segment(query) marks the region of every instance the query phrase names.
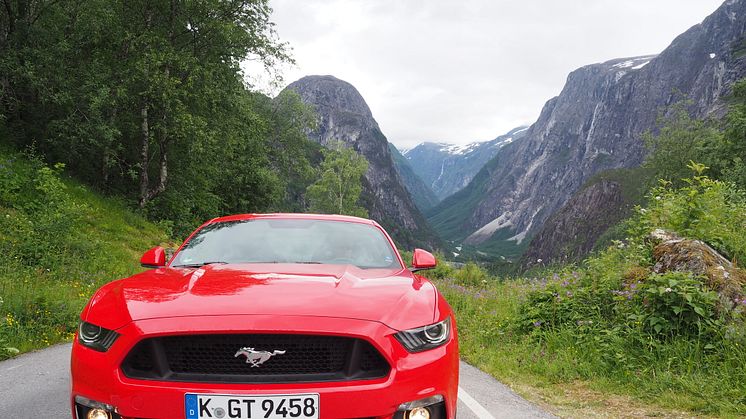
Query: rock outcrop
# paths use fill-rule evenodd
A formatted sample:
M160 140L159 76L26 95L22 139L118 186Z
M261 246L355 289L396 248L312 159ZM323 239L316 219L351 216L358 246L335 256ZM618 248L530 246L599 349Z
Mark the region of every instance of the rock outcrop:
M607 230L608 226L622 220L627 211L620 184L614 181L604 179L594 183L573 196L567 204L550 218L532 240L523 257L522 267L530 267L537 264L540 259L542 263L569 262L575 261L586 255L593 249L597 238Z
M332 76L306 76L292 83L286 88L296 91L304 102L314 106L318 116L317 130L309 133L310 139L324 146L333 141L341 141L354 149L368 160L369 166L363 182L362 204L368 210L370 218L379 222L394 238L398 245L407 248L417 245L432 249L438 245L439 241L420 212L414 204L395 169L387 139L381 131L367 104L355 87L348 83Z
M724 96L728 94L733 83L746 75L746 0L729 0L710 16L678 37L660 55L612 60L604 63L585 66L571 73L560 95L547 102L538 120L528 130L524 139L503 149L483 170L467 188L447 199L432 211L431 221L438 231L459 232L456 236L447 238L477 245L499 235L518 243L532 236L595 174L610 169L636 167L642 162L645 152L641 134L655 128L657 117L672 105L684 99L690 100L689 111L696 118L723 115L726 105ZM454 213L453 207L464 217L437 218L439 212Z
M656 229L651 235L651 239L658 243L653 250L654 263L653 271L657 273L663 273L671 271L680 272L690 272L703 278L706 285L721 296L720 306L725 304L729 305L728 309L744 302L743 288L746 283L746 273L737 267L707 244L701 241L681 238L672 233Z

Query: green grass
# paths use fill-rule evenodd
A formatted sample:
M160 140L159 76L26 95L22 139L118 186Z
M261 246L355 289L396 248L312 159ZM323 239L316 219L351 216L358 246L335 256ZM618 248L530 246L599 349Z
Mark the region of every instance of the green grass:
M746 274L738 265L723 268L729 273L725 280L713 275L720 270L714 267L698 275L686 271L653 272L655 244L647 235L659 227L709 244L735 261L743 260L746 250L743 230L746 220L746 196L733 185L702 177L703 166L692 164L695 176L676 189L669 184L653 189L649 206L624 222L626 237L575 266L557 266L517 279L506 280L493 277L473 262L455 270L444 263L430 273L457 314L462 357L538 402L551 404L554 411L562 415L579 417L700 416L746 417Z
M564 416L625 416L638 411L648 416L707 415L734 417L746 414L746 372L742 361L746 353L736 342L718 354L707 355L696 341L688 338L676 339L657 347L640 359L618 360L619 364L628 361L628 367L608 364L597 348L603 344L611 357L622 357L627 349L635 346L601 333L599 341L585 341L569 328L546 331L540 335L520 333L515 326L528 295L540 286L528 279L502 281L494 278L477 285L463 285L463 280L447 278L435 281L456 312L461 354L468 362L489 373L536 402L550 404L550 409ZM621 405L609 404L608 399L621 399ZM582 388L580 395L572 389Z
M129 210L122 202L100 196L77 182L65 178L57 171L51 171L38 161L18 154L0 151L0 186L4 187L0 200L0 281L0 346L16 348L22 352L39 348L69 339L75 330L80 312L94 291L102 284L141 271L138 261L142 252L168 240L162 229ZM10 354L0 350L0 358Z

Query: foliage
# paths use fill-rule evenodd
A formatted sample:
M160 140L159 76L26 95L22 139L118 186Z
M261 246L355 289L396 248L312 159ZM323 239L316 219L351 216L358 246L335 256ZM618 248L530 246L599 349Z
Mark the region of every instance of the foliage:
M308 161L316 152L306 139L306 131L313 126L314 112L303 105L297 96L286 92L273 100L250 90L239 63L246 59L260 61L271 74L279 63L291 62L288 46L277 39L270 17L269 0L77 1L30 0L7 3L0 11L0 121L2 141L23 149L32 145L46 162L65 162L67 172L103 192L123 197L132 204L137 203L151 219L173 221L175 234L184 234L207 218L228 213L293 208L310 181Z
M691 162L688 167L696 173L694 177L682 180L684 187L675 190L667 181L652 190L649 208L643 210L637 224L634 228L640 232L654 228L661 228L677 232L684 236L703 240L728 257L738 260L746 260L746 238L743 233L746 228L746 196L732 184L712 179L701 174L708 169L703 165Z
M0 148L0 301L0 359L18 352L11 347L23 351L44 347L70 338L77 325L79 313L90 296L103 283L135 273L139 270L138 259L144 250L166 240L166 236L161 230L125 209L124 205L111 199L104 199L75 182L62 178L60 164L53 168L46 166L38 157L6 152Z
M690 161L696 161L710 164L710 157L719 152L715 150L723 140L723 133L715 123L692 118L685 107L688 103L680 103L672 107L667 116L659 118L658 122L660 129L656 136L649 132L643 136L649 151L644 164L650 179L662 179L672 183L676 186L681 186L683 178L688 178L691 172L687 167Z
M706 285L706 280L686 272L653 273L652 242L646 237L654 227L672 230L682 235L707 241L724 253L739 260L743 258L746 209L742 193L734 184L705 176L706 166L690 162L688 170L694 175L680 181L680 188L666 181L652 191L646 208L639 208L627 223L627 236L576 267L558 267L538 277L508 280L490 277L476 265L467 265L436 281L457 314L462 355L471 362L513 385L535 385L547 396L568 388L568 383L582 382L608 393L626 394L656 406L684 410L697 414L746 415L746 377L743 373L743 361L746 357L746 298L728 312L717 309L720 296Z
M644 136L649 152L644 167L651 172L651 179L663 179L673 183L677 187L682 185L683 179L687 178L689 173L688 165L693 161L705 165L708 169L703 173L714 179L736 184L739 189L746 189L746 78L734 84L727 116L722 121L702 120L692 118L687 110L688 102L679 103L670 110L667 116L659 118L659 131L655 134L649 133Z
M351 215L363 217L367 217L367 210L358 204L362 190L362 178L368 168L368 162L353 149L347 147L341 142L328 144L328 148L323 151L324 159L317 172L317 181L308 186L306 195L309 205L309 210L313 212Z
M644 327L649 334L654 335L683 336L681 335L703 336L705 331L715 334L722 325L717 319L715 305L719 297L716 292L706 289L702 281L686 273L671 272L661 275L653 275L646 283L642 290Z

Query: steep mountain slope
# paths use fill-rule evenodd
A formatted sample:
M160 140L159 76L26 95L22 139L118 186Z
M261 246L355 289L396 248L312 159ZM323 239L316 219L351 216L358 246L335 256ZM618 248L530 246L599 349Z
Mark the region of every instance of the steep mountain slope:
M638 166L644 157L643 132L654 129L657 116L671 105L685 98L690 99L689 110L695 118L722 113L724 106L723 96L729 93L731 84L746 74L744 33L746 26L746 0L729 0L710 16L675 39L671 45L658 56L619 59L583 67L571 73L560 95L547 102L538 120L528 130L523 140L502 150L475 178L469 186L430 211L432 225L446 238L478 246L497 235L519 244L539 230L547 219L564 205L590 177L604 170Z
M414 202L420 211L426 211L438 204L440 200L433 191L414 171L412 166L396 147L392 144L388 145L393 159L395 168L397 171Z
M476 142L463 146L444 143L424 142L403 153L414 171L425 183L431 187L439 199L443 199L464 188L482 167L497 154L502 147L522 138L525 134L527 127L519 127L490 141Z
M431 248L437 245L438 240L408 194L394 166L387 139L381 131L368 106L358 91L350 84L331 76L306 76L290 84L286 89L291 89L297 92L304 102L314 106L318 115L318 128L309 134L310 139L324 145L334 140L339 140L352 147L369 161L369 168L364 177L363 186L362 203L369 212L369 216L383 225L396 241L398 245L406 248L416 245L422 245Z
M631 215L635 206L644 202L644 194L652 181L646 169L641 167L633 169L621 169L605 171L593 177L559 210L548 219L530 242L523 255L521 265L525 268L541 264L574 262L580 260L591 252L600 240L607 243L611 242L606 235L609 229Z

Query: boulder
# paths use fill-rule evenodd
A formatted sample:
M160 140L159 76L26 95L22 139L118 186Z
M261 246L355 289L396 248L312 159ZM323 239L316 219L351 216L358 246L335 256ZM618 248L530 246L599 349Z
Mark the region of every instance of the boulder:
M671 271L682 272L690 272L703 278L706 285L720 295L722 304L729 303L731 308L744 300L743 288L746 283L746 273L707 244L699 240L685 239L672 233L661 230L655 230L650 237L655 242L660 242L653 248L653 257L655 261L653 272L662 273Z

